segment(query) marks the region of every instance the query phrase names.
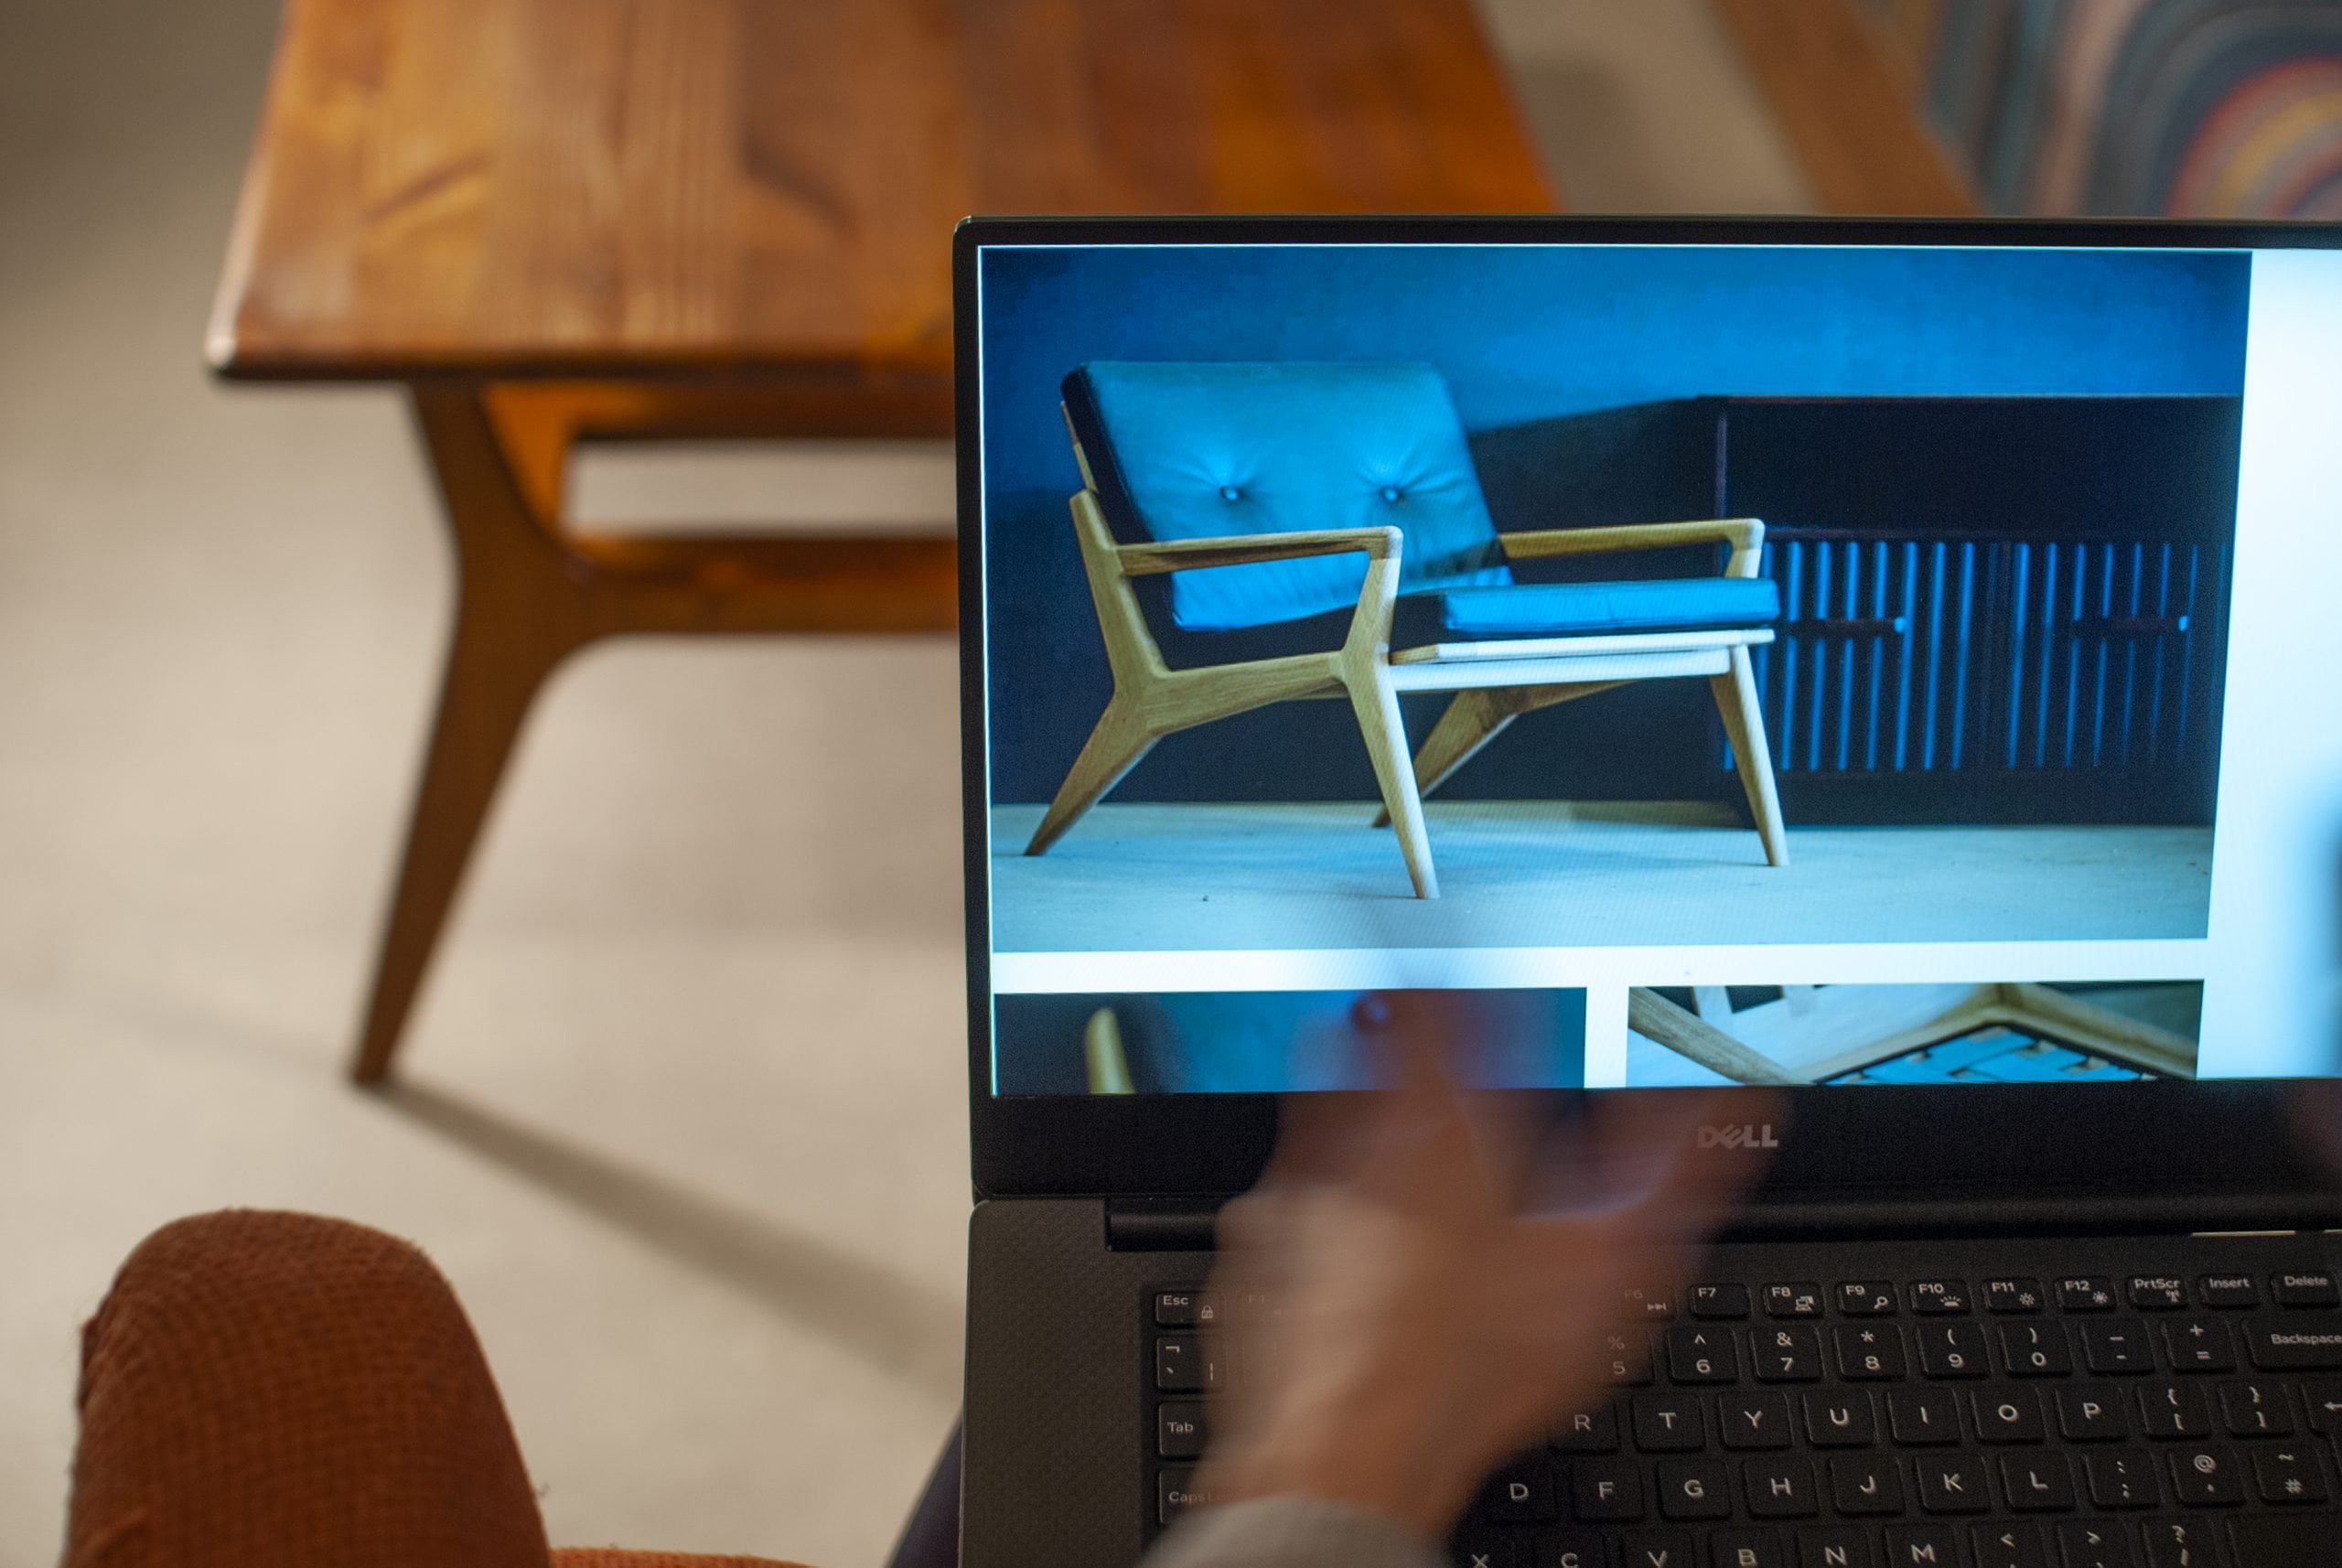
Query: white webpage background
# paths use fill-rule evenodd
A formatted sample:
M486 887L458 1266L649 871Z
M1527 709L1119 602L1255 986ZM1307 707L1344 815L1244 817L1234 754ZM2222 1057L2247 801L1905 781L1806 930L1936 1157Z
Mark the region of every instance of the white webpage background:
M2218 785L2199 1073L2208 1078L2335 1073L2342 1032L2342 253L2325 251L2256 252L2251 279L2229 646Z

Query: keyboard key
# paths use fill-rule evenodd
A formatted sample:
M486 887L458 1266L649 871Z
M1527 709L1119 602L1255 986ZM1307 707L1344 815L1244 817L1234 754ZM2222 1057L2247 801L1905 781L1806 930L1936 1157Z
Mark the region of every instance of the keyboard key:
M1726 1449L1760 1450L1785 1448L1792 1442L1788 1398L1776 1392L1725 1395L1717 1401L1716 1414L1721 1443Z
M2063 1325L2052 1321L2004 1325L1997 1326L2003 1363L2010 1375L2021 1378L2069 1376L2073 1369L2071 1348Z
M1984 1377L1990 1369L1982 1328L1970 1323L1933 1324L1914 1329L1918 1341L1920 1367L1927 1377L1938 1379L1965 1379Z
M2213 1541L2218 1526L2193 1520L2163 1519L2145 1521L2140 1526L2147 1568L2221 1568L2222 1557ZM2251 1561L2275 1563L2301 1560L2294 1558L2274 1557ZM2287 1526L2296 1521L2281 1520Z
M1908 1446L1948 1444L1959 1441L1961 1429L1957 1405L1950 1394L1935 1391L1896 1389L1886 1392L1890 1432L1896 1443Z
M2133 1309L2143 1311L2180 1310L2187 1305L2186 1282L2181 1277L2170 1275L2140 1275L2131 1277L2127 1283L2127 1294Z
M2090 1499L2098 1509L2124 1509L2154 1507L2159 1498L2151 1456L2136 1451L2092 1453L2085 1460Z
M1581 1460L1569 1466L1572 1506L1575 1520L1586 1523L1632 1522L1645 1517L1640 1466L1631 1460Z
M2132 1551L2127 1531L2116 1521L2079 1520L2063 1523L2056 1527L2060 1556L2060 1568L2136 1568L2136 1559Z
M1796 1568L1878 1568L1879 1563L1869 1531L1844 1528L1806 1529L1797 1531Z
M2198 1444L2166 1452L2166 1471L2178 1501L2185 1507L2233 1506L2243 1499L2243 1483L2234 1455L2226 1450Z
M2240 1437L2282 1437L2293 1435L2294 1426L2291 1410L2281 1385L2272 1382L2240 1382L2222 1385L2219 1391L2223 1423L2230 1435Z
M2036 1454L2004 1456L2000 1463L2004 1490L2011 1509L2024 1512L2072 1512L2078 1502L2070 1465L2064 1455L2053 1451Z
M1671 1530L1640 1530L1627 1532L1621 1542L1622 1560L1627 1568L1696 1568L1695 1546L1689 1533Z
M1828 1462L1832 1500L1838 1512L1853 1517L1899 1515L1906 1510L1906 1503L1900 1467L1892 1458L1837 1456Z
M1695 1452L1706 1445L1705 1425L1697 1398L1688 1394L1669 1394L1635 1395L1630 1407L1636 1446L1648 1453Z
M1914 1463L1919 1505L1925 1512L1939 1514L1961 1514L1986 1511L1992 1501L1985 1468L1981 1456L1966 1455L1945 1455L1923 1457Z
M2137 1389L2137 1398L2142 1431L2150 1438L2165 1439L2209 1436L2213 1421L2202 1387L2192 1384L2165 1384Z
M2113 1310L2116 1301L2111 1279L2104 1276L2073 1276L2057 1281L2057 1295L2061 1310L2068 1313L2098 1313Z
M1965 1283L1954 1280L1928 1280L1916 1282L1910 1287L1911 1310L1916 1314L1928 1316L1961 1316L1970 1312L1970 1297Z
M2037 1392L2030 1389L2017 1388L1991 1393L1980 1392L1973 1397L1972 1412L1979 1440L1989 1444L2036 1444L2044 1441L2047 1434Z
M1657 1466L1657 1487L1660 1513L1666 1519L1679 1521L1728 1520L1734 1512L1728 1474L1723 1462L1703 1460L1668 1460Z
M2012 1521L1972 1527L1971 1537L1975 1568L2053 1568L2044 1550L2038 1528L2030 1522Z
M1743 1461L1742 1477L1747 1511L1754 1517L1767 1519L1811 1518L1818 1512L1815 1482L1810 1461L1796 1457Z
M1207 1299L1202 1293L1191 1290L1160 1291L1154 1296L1154 1321L1158 1327L1192 1327L1199 1325L1198 1303Z
M1200 1403L1178 1403L1166 1402L1158 1408L1157 1438L1157 1455L1163 1458L1191 1459L1201 1457L1205 1444L1204 1408Z
M1647 1337L1638 1331L1607 1333L1604 1344L1604 1372L1606 1380L1615 1385L1628 1386L1648 1385L1651 1380L1649 1344Z
M1902 1333L1894 1324L1835 1325L1831 1332L1840 1375L1846 1380L1859 1381L1900 1380L1907 1374Z
M1208 1352L1202 1341L1195 1336L1163 1336L1155 1340L1155 1387L1161 1392L1198 1392L1212 1385L1210 1380L1217 1370L1218 1357Z
M2329 1518L2259 1514L2227 1520L2235 1562L2246 1568L2261 1568L2264 1565L2317 1564L2331 1562L2336 1530ZM2208 1554L2200 1554L2186 1568L2213 1562Z
M1558 1425L1549 1438L1549 1446L1564 1453L1595 1455L1616 1453L1619 1445L1618 1426L1616 1409L1606 1405L1593 1410L1573 1412Z
M1784 1538L1769 1530L1741 1529L1717 1532L1711 1537L1708 1563L1714 1568L1796 1568Z
M1876 1440L1875 1420L1869 1395L1856 1389L1807 1391L1802 1402L1808 1442L1817 1448L1848 1448L1871 1446Z
M2272 1294L2278 1305L2291 1308L2342 1306L2342 1294L2338 1294L2333 1273L2329 1271L2306 1271L2295 1273L2281 1273L2272 1277Z
M1692 1286L1687 1294L1686 1302L1690 1316L1700 1319L1731 1321L1745 1319L1750 1315L1750 1301L1747 1286L1736 1283L1705 1283Z
M1554 1467L1542 1455L1525 1455L1499 1469L1484 1486L1480 1500L1480 1513L1491 1522L1511 1524L1548 1523L1559 1519L1559 1499Z
M2090 1323L2081 1326L2084 1359L2090 1372L2100 1375L2122 1375L2148 1372L2154 1369L2154 1360L2143 1326L2133 1320L2124 1319Z
M1891 1316L1898 1309L1895 1287L1890 1281L1842 1282L1836 1287L1838 1309L1842 1315L1849 1316Z
M1667 1329L1664 1341L1669 1374L1678 1383L1713 1384L1736 1382L1740 1375L1738 1357L1732 1330L1721 1327L1688 1326Z
M1821 1316L1822 1296L1820 1285L1809 1283L1770 1283L1765 1287L1763 1299L1767 1316L1777 1319L1814 1317Z
M2342 1432L2342 1379L2316 1379L2306 1380L2300 1385L2311 1431L2330 1435Z
M1532 1568L1609 1568L1609 1556L1604 1536L1597 1532L1576 1530L1564 1530L1545 1535L1541 1551L1536 1554Z
M2257 1493L2263 1501L2275 1505L2303 1505L2327 1502L2331 1496L2321 1466L2311 1447L2291 1444L2258 1447L2250 1453Z
M2012 1277L1985 1281L1982 1292L1983 1304L1986 1311L1997 1314L2033 1314L2042 1310L2045 1299L2039 1280L2028 1277Z
M1643 1287L1630 1287L1624 1292L1628 1314L1652 1321L1666 1321L1674 1316L1674 1304L1671 1293Z
M2094 1442L2117 1440L2130 1436L2130 1425L2119 1391L2100 1386L2059 1389L2056 1394L2060 1434L2070 1442Z
M2251 1308L2260 1305L2260 1294L2254 1276L2247 1273L2201 1275L2197 1282L2197 1301L2205 1307L2218 1309Z
M1452 1560L1456 1568L1533 1568L1528 1541L1518 1533L1469 1530L1458 1532L1453 1543ZM1603 1560L1599 1556L1584 1559L1588 1564L1599 1564Z
M1751 1335L1755 1378L1764 1382L1817 1381L1822 1373L1820 1337L1813 1326L1788 1326L1763 1328Z
M2342 1367L2342 1316L2320 1315L2257 1319L2245 1326L2246 1347L2255 1367L2264 1370L2327 1369Z
M1196 1471L1193 1466L1166 1466L1158 1473L1158 1523L1168 1525L1193 1508L1208 1506L1218 1499L1213 1494L1198 1488L1195 1482Z
M2175 1372L2224 1372L2235 1370L2236 1361L2226 1322L2215 1317L2194 1316L2163 1321L2160 1326L2165 1354Z
M1936 1568L1939 1564L1961 1564L1965 1561L1957 1528L1934 1525L1890 1526L1885 1532L1885 1561L1888 1568Z

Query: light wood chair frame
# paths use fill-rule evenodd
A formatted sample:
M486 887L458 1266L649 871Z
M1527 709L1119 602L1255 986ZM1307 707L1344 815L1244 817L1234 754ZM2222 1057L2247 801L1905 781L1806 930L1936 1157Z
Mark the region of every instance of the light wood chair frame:
M1114 683L1112 695L1024 852L1043 854L1167 734L1288 699L1348 697L1371 760L1384 805L1417 897L1439 897L1421 800L1520 715L1644 679L1707 677L1769 865L1785 867L1789 858L1748 650L1774 639L1769 628L1613 634L1437 644L1391 652L1390 634L1399 588L1403 536L1396 526L1316 530L1123 544L1107 526L1092 469L1069 416L1068 428L1084 483L1069 506ZM1190 569L1362 553L1368 566L1348 630L1339 649L1182 670L1170 669L1146 623L1133 580ZM1764 525L1757 518L1740 518L1519 532L1498 536L1508 562L1724 542L1732 547L1724 576L1752 579L1759 570ZM1412 761L1398 698L1411 691L1456 693Z
M1724 1029L1645 987L1629 988L1628 1028L1735 1083L1788 1086L1826 1082L1993 1025L2058 1041L2129 1069L2161 1077L2189 1079L2196 1077L2197 1041L2039 983L2012 983L1978 984L1967 998L1928 1019L1848 1049L1791 1068L1757 1050Z

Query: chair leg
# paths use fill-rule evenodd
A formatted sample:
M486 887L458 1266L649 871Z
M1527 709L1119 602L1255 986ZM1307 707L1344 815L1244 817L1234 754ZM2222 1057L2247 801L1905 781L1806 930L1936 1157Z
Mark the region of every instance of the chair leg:
M1506 726L1520 710L1509 701L1519 694L1507 689L1477 688L1457 692L1414 757L1413 770L1418 795L1428 795ZM1388 825L1391 818L1387 808L1378 813L1372 825L1378 829Z
M1027 855L1042 854L1148 752L1159 736L1142 725L1118 693L1101 717L1024 852Z
M1408 754L1405 730L1395 691L1387 680L1371 671L1362 675L1345 678L1347 688L1417 897L1425 899L1437 898L1438 889L1414 769Z
M1777 868L1788 865L1789 858L1761 709L1757 696L1749 653L1746 648L1732 649L1730 671L1711 677L1711 687L1731 745L1736 768L1769 864Z

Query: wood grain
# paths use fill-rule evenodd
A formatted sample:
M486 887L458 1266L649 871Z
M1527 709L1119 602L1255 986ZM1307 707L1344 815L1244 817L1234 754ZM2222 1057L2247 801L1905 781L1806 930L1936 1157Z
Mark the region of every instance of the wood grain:
M968 212L1525 210L1552 204L1467 0L291 0L209 336L211 362L230 377L409 379L424 373L634 377L679 373L941 376L950 363L950 231Z
M1836 213L1889 215L1966 215L1980 210L1979 200L1956 164L1927 126L1917 89L1917 54L1907 28L1930 25L1924 8L1897 0L1895 31L1886 32L1864 11L1862 0L1714 0L1798 155L1824 209Z

